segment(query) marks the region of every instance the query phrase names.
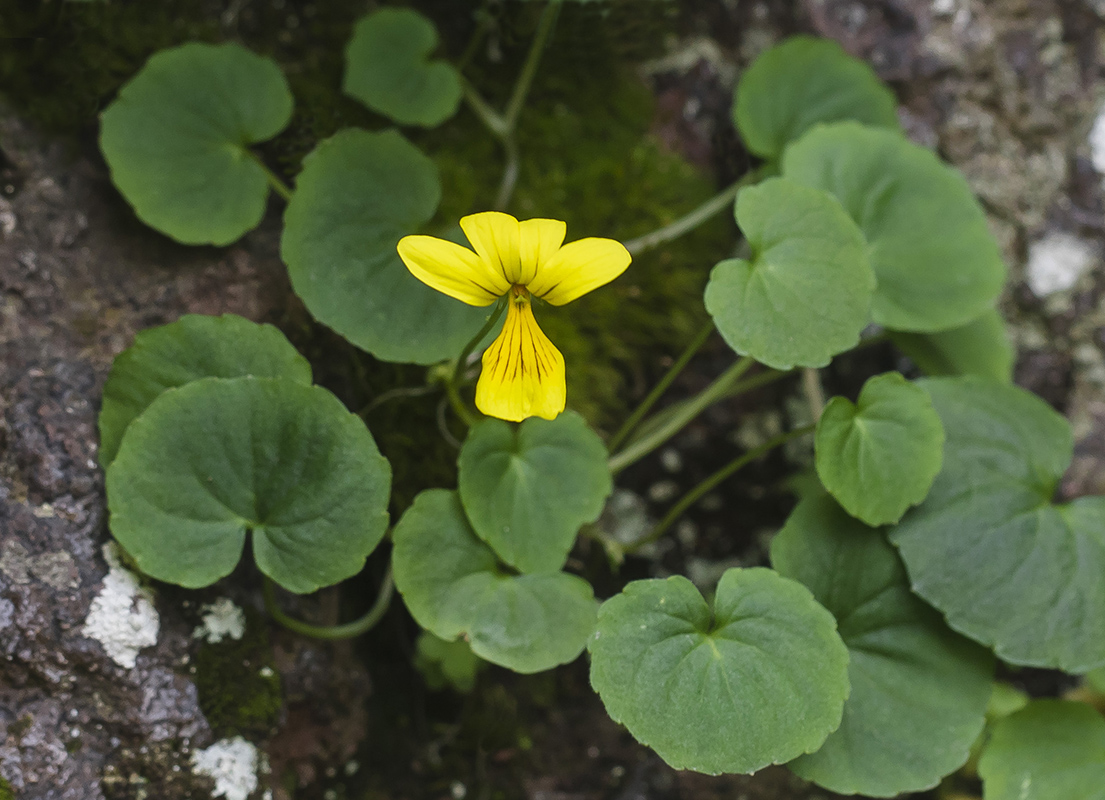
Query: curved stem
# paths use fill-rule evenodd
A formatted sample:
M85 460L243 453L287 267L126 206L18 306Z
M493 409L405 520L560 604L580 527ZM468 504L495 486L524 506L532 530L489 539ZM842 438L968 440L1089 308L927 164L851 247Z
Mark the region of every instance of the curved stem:
M510 130L507 126L505 118L493 109L487 101L482 97L471 83L462 78L465 100L477 117L491 133L501 140L509 136Z
M421 387L399 387L383 392L368 403L356 414L363 418L375 409L391 400L403 397L420 397L437 391L437 387L433 386L425 386Z
M535 76L539 62L559 14L562 0L550 0L542 14L529 51L513 90L512 94L504 115L509 130L513 131Z
M459 394L459 386L461 385L469 356L479 344L492 330L506 308L506 297L499 300L495 308L479 331L464 347L455 362L453 370L446 383L447 394L455 412L465 423L469 428L477 420L476 416L470 411Z
M292 188L270 169L256 153L247 149L246 151L254 162L258 165L265 175L271 188L287 202L291 200L293 193Z
M693 505L706 494L745 465L758 459L777 447L793 439L809 434L815 430L816 425L809 425L781 434L740 456L709 476L689 491L673 506L656 526L644 537L625 549L629 553L635 552L642 547L659 539L673 523L677 520Z
M698 332L682 353L652 390L608 442L609 451L614 452L645 416L707 340L715 327L711 320Z
M319 639L334 640L353 638L363 634L376 625L387 611L393 594L394 586L390 565L382 581L374 604L362 617L349 623L333 626L317 626L293 618L286 614L279 608L275 594L275 583L265 575L263 592L266 609L275 621L293 632Z
M516 186L520 168L520 156L513 132L511 132L502 141L506 158L503 174L496 197L494 208L496 210L503 211L508 207Z

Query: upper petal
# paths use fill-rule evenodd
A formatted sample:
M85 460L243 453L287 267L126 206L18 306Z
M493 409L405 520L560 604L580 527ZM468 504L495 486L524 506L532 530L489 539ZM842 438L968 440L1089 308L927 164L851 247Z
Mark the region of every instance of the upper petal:
M603 238L585 238L565 245L541 265L535 278L528 285L529 290L534 294L555 305L563 305L616 278L626 269L631 261L631 255L619 241Z
M563 357L537 325L529 301L517 302L512 300L508 309L507 319L500 334L483 355L483 369L477 384L475 401L478 409L487 415L512 421L520 421L534 415L553 420L564 408L566 397L565 366Z
M501 212L489 211L463 217L460 221L460 226L480 258L487 264L488 268L500 274L508 284L520 284L519 243L519 221L512 216Z
M492 271L476 253L452 242L434 237L422 235L411 235L401 239L397 246L398 254L411 273L422 282L439 291L461 301L474 306L487 306L509 291L511 285L496 271Z
M561 248L566 232L566 223L558 220L535 218L519 222L520 283L524 285L529 284L536 276L541 266L546 262Z

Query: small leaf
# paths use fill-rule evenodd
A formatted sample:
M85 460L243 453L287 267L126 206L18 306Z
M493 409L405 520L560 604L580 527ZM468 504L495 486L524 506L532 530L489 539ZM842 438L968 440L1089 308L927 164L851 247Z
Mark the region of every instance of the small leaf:
M100 144L115 184L145 223L185 244L229 244L257 225L263 216L269 189L267 173L246 146L269 139L281 131L291 118L293 99L285 79L275 63L234 44L216 45L190 43L154 54L136 76L121 89L117 98L102 114Z
M736 201L736 218L752 250L751 260L729 259L715 266L705 293L705 305L726 342L739 354L748 355L769 366L784 370L796 366L824 367L834 355L854 346L867 322L874 280L866 259L863 235L830 195L781 179L773 179L741 191Z
M488 309L470 307L428 287L410 274L397 255L396 242L431 219L441 196L435 164L395 131L375 133L348 129L323 142L305 159L294 196L286 209L281 249L295 290L312 314L351 342L383 360L427 364L455 356L487 320Z
M795 773L837 793L884 797L931 788L966 761L972 744L982 730L991 690L994 660L986 650L950 631L937 613L911 594L899 557L879 532L849 517L824 491L801 500L770 547L772 563L782 575L802 582L836 617L841 637L849 651L848 674L851 687L840 726L817 752L798 758L789 765Z
M741 77L735 91L733 118L749 150L768 160L778 159L788 143L797 139L815 124L848 120L899 131L895 96L878 78L867 64L850 56L835 41L795 35L761 54Z
M983 781L983 800L1105 800L1105 718L1091 707L1081 703L1057 700L1036 700L1020 711L997 722L979 764L979 773Z
M979 317L959 327L929 334L919 334L890 331L890 337L894 344L929 376L947 376L974 375L1007 383L1012 382L1015 353L1006 332L1004 320L996 309L990 309Z
M834 397L827 405L818 423L815 442L816 468L823 485L850 514L873 526L897 522L909 507L923 501L940 469L944 436L940 420L926 392L895 372L875 376L866 382L855 405L844 397Z
M204 378L164 392L129 426L106 478L111 531L141 569L152 577L191 588L206 586L231 573L240 558L247 534L251 532L254 557L261 571L290 591L305 594L357 574L386 531L391 471L364 425L328 391L284 379L246 378Z
M430 689L439 690L449 686L459 692L468 693L474 689L479 669L486 664L474 654L468 642L462 639L447 642L428 631L423 631L417 641L414 665L422 674Z
M931 396L946 433L943 467L924 503L906 514L890 535L905 562L914 591L945 614L950 627L992 648L1007 663L1060 669L1077 674L1105 665L1105 497L1085 497L1062 506L1051 503L1054 492L1072 457L1072 436L1068 422L1037 397L1019 388L971 377L928 379L918 382Z
M309 364L274 326L257 324L236 315L227 314L222 316L186 315L173 323L137 333L133 345L117 356L104 387L102 408L99 416L100 442L99 461L105 469L113 460L127 426L164 391L204 377L279 377L309 385L312 378Z
M458 462L459 495L474 532L494 550L500 559L523 572L556 571L563 567L581 524L596 520L612 487L605 445L578 414L566 411L553 420L532 417L517 425L489 418L472 428L460 452Z
M847 653L831 615L800 585L764 568L728 569L719 582L713 612L690 581L680 576L633 582L600 607L598 629L591 642L591 681L613 719L625 725L638 740L654 749L671 767L715 774L724 772L749 773L817 749L839 724L847 689Z
M477 656L520 673L535 673L574 660L582 651L595 626L596 605L590 585L578 577L558 572L523 575L508 575L500 567L493 551L476 537L466 519L456 493L438 489L421 492L393 530L393 566L396 585L416 622L448 642L464 634Z
M982 210L962 175L942 162L932 153L891 131L866 127L852 121L816 126L787 149L783 159L783 175L790 180L833 193L867 237L869 260L879 283L871 307L874 322L899 331L934 332L964 325L992 308L1005 280L1005 267Z
M346 51L346 68L342 91L399 123L434 127L456 114L462 94L460 76L448 62L427 60L438 44L437 32L432 22L420 13L407 8L382 8L358 20Z

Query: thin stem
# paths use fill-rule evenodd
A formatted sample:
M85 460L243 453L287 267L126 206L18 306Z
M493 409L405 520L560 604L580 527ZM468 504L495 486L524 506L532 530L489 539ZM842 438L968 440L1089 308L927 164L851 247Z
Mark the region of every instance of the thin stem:
M388 608L393 594L394 584L390 566L382 581L374 604L362 617L349 623L332 626L316 626L291 617L280 609L275 596L275 584L266 576L264 580L263 592L266 609L275 621L293 632L319 639L334 640L353 638L363 634L372 628L382 619Z
M714 325L711 320L698 332L682 353L652 390L608 442L608 450L613 453L641 421L707 340L714 330Z
M659 539L673 523L677 520L693 505L706 494L744 466L760 458L772 450L791 440L808 434L814 431L815 425L809 425L778 435L761 445L736 458L709 476L685 494L667 513L646 536L626 548L626 552L631 553Z
M512 132L502 142L506 158L503 174L496 197L494 208L496 210L503 211L508 207L517 183L520 166L520 158L518 148Z
M451 404L458 415L465 423L469 427L475 423L476 417L468 408L460 396L459 390L467 364L468 358L481 341L490 333L506 308L507 298L500 299L495 308L477 334L465 345L455 362L453 371L446 384L447 393Z
M692 420L704 409L726 396L738 379L757 362L746 356L738 361L728 369L703 391L682 404L661 423L633 441L621 451L609 458L608 465L612 473L616 473L648 454L665 442Z
M287 202L291 200L293 193L292 188L270 169L257 154L250 150L246 151L254 162L258 165L265 175L271 188Z
M816 422L820 417L825 405L824 391L821 385L818 369L806 367L802 371L802 382L812 420Z
M536 73L539 62L559 14L562 0L550 0L543 12L522 69L516 82L504 116L509 131L513 132Z
M510 133L505 118L493 109L487 101L482 97L471 83L462 78L465 100L477 117L491 133L501 140L506 138Z
M427 395L437 391L437 387L433 386L424 386L422 387L399 387L383 392L363 407L357 414L359 416L363 418L378 407L394 399L406 397L418 397Z

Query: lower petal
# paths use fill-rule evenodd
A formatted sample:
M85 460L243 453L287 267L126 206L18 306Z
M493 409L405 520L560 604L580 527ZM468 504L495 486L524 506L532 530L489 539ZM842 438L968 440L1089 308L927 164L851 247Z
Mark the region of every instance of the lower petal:
M552 420L564 409L566 397L564 358L538 326L528 299L519 302L512 298L508 310L507 319L500 334L483 354L483 369L477 385L475 402L478 409L486 415L512 421L521 421L533 415Z

